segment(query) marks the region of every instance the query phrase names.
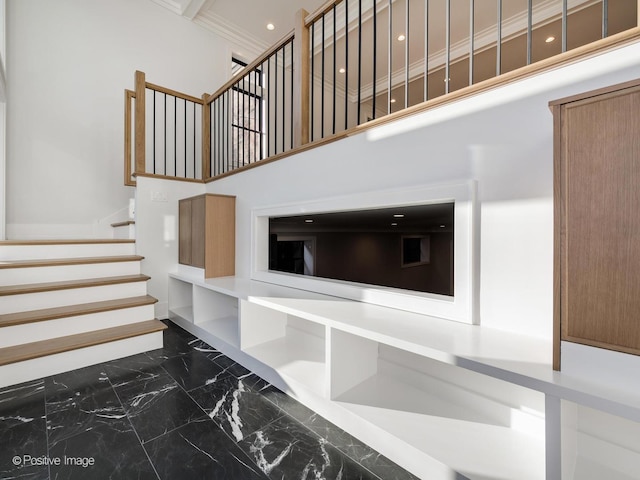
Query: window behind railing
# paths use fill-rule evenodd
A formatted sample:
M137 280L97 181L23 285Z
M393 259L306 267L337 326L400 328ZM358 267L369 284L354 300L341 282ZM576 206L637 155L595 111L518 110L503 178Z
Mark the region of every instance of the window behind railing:
M211 150L211 176L219 175L289 150L293 147L293 122L292 118L293 98L293 37L284 41L260 62L250 66L236 59L233 65L234 76L232 82L210 100Z

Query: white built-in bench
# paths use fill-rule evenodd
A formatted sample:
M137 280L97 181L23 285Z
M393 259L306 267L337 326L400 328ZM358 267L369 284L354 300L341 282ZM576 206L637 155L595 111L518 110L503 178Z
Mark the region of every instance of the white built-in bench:
M640 460L639 449L616 448L614 439L586 437L580 418L593 414L605 423L610 415L621 422L621 435L632 436L640 432L640 386L633 371L611 375L569 367L567 372L552 371L552 342L516 334L236 277L205 279L196 271L169 275L169 310L171 319L418 476L431 479L455 479L457 472L471 479L525 479L596 478L634 478L626 473Z

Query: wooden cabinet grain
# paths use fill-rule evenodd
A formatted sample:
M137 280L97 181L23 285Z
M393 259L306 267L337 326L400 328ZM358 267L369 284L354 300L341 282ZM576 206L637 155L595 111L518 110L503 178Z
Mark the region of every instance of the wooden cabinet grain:
M555 206L554 263L554 368L559 370L561 341L573 342L640 355L640 80L639 80L551 102L554 118L554 202Z
M205 194L180 200L179 205L179 263L205 269L205 278L235 275L235 197L225 195Z

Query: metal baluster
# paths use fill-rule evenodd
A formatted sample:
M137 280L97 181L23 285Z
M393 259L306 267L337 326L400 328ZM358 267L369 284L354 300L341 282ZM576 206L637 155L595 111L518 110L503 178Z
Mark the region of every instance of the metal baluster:
M178 177L177 166L177 97L174 96L174 176Z
M469 85L473 85L474 59L474 52L475 48L474 44L475 38L475 4L474 0L470 0L470 24L469 28L470 32L470 38L469 61Z
M267 108L266 117L266 137L267 159L270 155L271 133L271 120L270 116L271 112L271 75L270 77L271 69L271 56L267 58L267 69L266 86L268 94L267 97L266 110Z
M314 137L314 119L315 115L314 108L314 102L315 64L315 54L314 56L315 48L315 20L311 25L311 37L310 56L311 70L310 93L310 108L311 112L310 119L310 141L313 141Z
M286 148L286 140L285 136L286 130L286 76L286 54L285 56L286 49L286 45L284 45L281 50L282 52L282 98L283 105L282 112L282 152L284 152Z
M405 3L405 96L405 108L409 107L409 99L408 95L409 85L409 46L410 42L409 15L409 0L406 0Z
M608 4L608 0L602 0L602 38L606 38L608 35L608 17L609 11Z
M294 111L294 53L293 49L294 47L294 43L293 38L290 43L290 62L291 68L290 70L291 74L290 79L291 88L290 105L290 149L293 149L294 131L293 127L294 123L293 119Z
M376 112L376 101L377 67L377 11L376 0L373 0L373 55L372 62L373 60L372 71L373 80L372 83L372 116L375 120Z
M332 8L333 16L333 80L333 88L332 111L332 134L335 134L336 130L336 80L337 82L336 73L336 4L334 3Z
M496 58L496 76L499 76L501 73L501 58L502 50L501 52L502 32L502 0L498 0L497 11L498 9L497 18L497 33L498 39L497 37Z
M388 0L388 68L387 75L388 79L387 86L388 92L387 113L390 114L391 112L391 106L392 84L392 51L393 43L392 36L393 38L392 19L392 0Z
M167 103L167 95L165 92L164 97L164 174L167 175L167 115L166 111Z
M362 59L362 0L358 0L359 9L358 18L358 81L357 104L357 119L356 123L358 126L361 122L361 101Z
M562 7L562 52L566 52L567 48L567 8L568 10L567 0L563 0Z
M450 0L447 0L446 7L445 30L446 57L445 62L445 94L449 94L450 84L450 48L451 8L451 4Z
M156 174L156 92L157 91L153 90L153 173Z
M348 127L348 86L349 64L348 60L349 58L349 21L348 16L349 4L349 0L344 0L345 10L345 71L345 116L344 129L346 130Z
M322 20L322 31L321 54L321 138L324 138L325 100L325 16L323 13Z
M533 8L532 4L533 0L528 0L527 24L527 65L530 65L532 61L532 20Z
M429 22L429 0L425 0L425 4L424 8L425 12L424 27L425 45L424 52L424 101L428 101L428 69L429 61L428 62L429 55L429 30L428 26Z

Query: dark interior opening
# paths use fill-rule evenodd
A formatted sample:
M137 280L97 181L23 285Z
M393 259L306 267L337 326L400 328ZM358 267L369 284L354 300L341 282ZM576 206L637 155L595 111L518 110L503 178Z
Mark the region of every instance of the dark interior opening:
M454 296L454 203L444 203L278 217L270 217L269 222L269 270L424 292Z

